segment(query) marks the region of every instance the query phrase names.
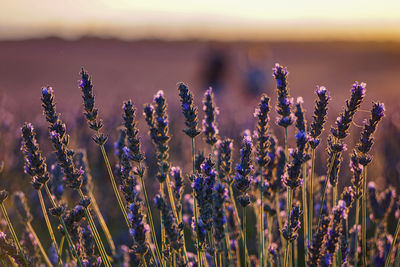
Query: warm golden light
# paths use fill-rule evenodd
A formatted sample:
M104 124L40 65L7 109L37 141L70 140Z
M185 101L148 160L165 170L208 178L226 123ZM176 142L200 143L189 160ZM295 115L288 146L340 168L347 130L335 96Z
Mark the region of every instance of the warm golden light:
M337 39L400 40L400 2L395 0L379 1L368 0L304 1L229 1L225 0L219 1L206 0L200 1L182 1L174 0L168 1L154 0L144 1L122 0L89 0L83 1L75 0L59 1L49 0L33 1L29 0L11 1L2 0L0 11L0 39L23 38L52 35L69 38L73 38L85 35L91 35L129 39L136 38L162 38L171 39L194 38L229 39Z

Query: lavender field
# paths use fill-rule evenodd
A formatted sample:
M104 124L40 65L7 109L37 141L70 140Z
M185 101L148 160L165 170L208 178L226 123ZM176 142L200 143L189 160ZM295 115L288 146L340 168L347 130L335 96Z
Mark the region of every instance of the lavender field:
M0 42L0 149L1 171L0 196L0 266L320 266L400 266L400 199L398 195L400 188L400 112L397 98L400 64L400 47L398 43L348 42L217 42L195 41L170 42L153 40L132 42L109 39L85 38L73 41L49 38L33 40Z

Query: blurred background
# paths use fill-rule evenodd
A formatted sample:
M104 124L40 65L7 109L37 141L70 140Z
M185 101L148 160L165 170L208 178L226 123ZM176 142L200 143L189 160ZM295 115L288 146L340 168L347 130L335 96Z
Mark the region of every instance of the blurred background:
M213 86L220 112L218 119L221 136L233 137L236 141L235 150L238 155L239 137L243 130L254 127L253 111L262 93L267 93L275 104L275 82L272 77L272 68L276 62L288 67L291 94L295 99L300 96L304 97L307 119L311 118L315 98L314 91L317 85L326 86L332 95L327 130L340 113L354 81L367 82L367 96L361 111L355 116L354 134L347 139L350 152L373 101L383 101L386 105L388 114L377 133L379 141L374 148L376 156L368 175L378 182L378 189L383 189L386 182L399 187L400 126L399 103L400 65L400 2L393 0L382 1L338 0L332 2L311 0L303 1L184 1L76 0L58 1L48 0L34 1L26 0L14 1L0 0L0 93L1 103L0 124L1 130L0 155L6 166L1 185L9 190L29 188L29 178L25 177L24 183L16 183L16 177L23 176L22 159L19 149L19 130L24 121L31 121L38 127L41 146L51 159L51 148L45 131L39 132L47 126L41 111L40 93L43 86L50 85L55 89L58 111L62 112L73 141L72 148L84 147L89 150L88 157L93 166L102 166L98 168L92 167L94 178L108 183L97 149L91 142L81 107L81 93L78 87L79 72L82 66L91 74L95 86L96 104L105 123L105 133L110 136L108 150L110 154L121 122L122 100L132 99L137 107L141 133L149 159L153 153L142 114L142 104L150 102L157 91L164 90L168 101L172 136L172 165L181 165L188 170L185 160L190 152L185 149L191 141L180 131L184 126L180 109L176 83L182 81L188 83L196 97L196 103L201 109L203 93L209 86ZM350 182L347 154L342 167L344 185ZM325 170L325 152L322 147L318 152L322 160L316 171L322 174ZM104 199L109 199L111 208L115 204L109 188L96 188L108 192ZM276 112L271 111L272 123L278 137L282 136L281 130L274 126ZM110 209L105 215L119 216L117 209ZM294 145L294 129L290 141ZM149 177L156 171L150 167Z

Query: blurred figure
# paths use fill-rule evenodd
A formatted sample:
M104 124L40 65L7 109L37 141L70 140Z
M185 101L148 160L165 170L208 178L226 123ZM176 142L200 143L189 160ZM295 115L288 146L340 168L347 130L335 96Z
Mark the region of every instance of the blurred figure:
M252 45L247 49L246 62L246 66L243 75L244 82L244 86L246 89L246 93L250 93L254 96L258 96L263 93L269 93L264 90L267 90L271 71L270 70L272 67L270 60L270 52L264 47Z
M214 93L218 94L221 91L223 91L227 67L227 56L224 47L221 45L212 44L206 56L205 55L205 60L203 69L201 77L204 89L212 86Z

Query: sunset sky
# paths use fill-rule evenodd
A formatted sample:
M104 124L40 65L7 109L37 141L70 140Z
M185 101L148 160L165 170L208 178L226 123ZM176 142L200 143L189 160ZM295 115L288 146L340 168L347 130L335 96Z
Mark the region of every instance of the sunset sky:
M331 39L342 40L400 40L400 1L396 0L377 1L365 0L339 0L331 1L299 0L295 1L285 0L276 1L258 0L251 1L221 0L184 1L172 0L147 0L143 1L125 0L60 0L17 0L0 0L0 39L19 39L55 36L66 38L76 38L88 35L107 37L115 37L124 39L149 38L181 39L190 38L230 40L234 39L279 40Z

